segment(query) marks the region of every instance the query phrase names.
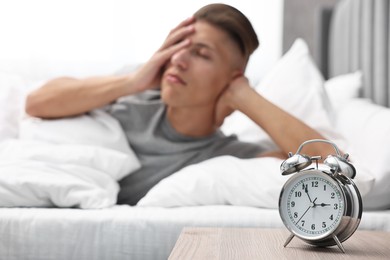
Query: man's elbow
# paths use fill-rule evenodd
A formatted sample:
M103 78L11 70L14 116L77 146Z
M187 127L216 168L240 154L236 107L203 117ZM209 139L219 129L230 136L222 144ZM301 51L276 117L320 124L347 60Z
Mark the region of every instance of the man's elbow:
M34 91L27 95L25 102L25 113L30 116L45 119L52 119L61 118L65 116L61 114L62 110L60 105L54 105L57 101L43 93L39 90Z
M49 81L39 88L34 90L27 95L25 102L25 112L29 115L35 117L46 118L50 118L63 117L60 115L55 115L59 112L58 109L58 105L55 105L58 101L59 94L58 89L62 89L64 84L70 81L75 80L73 78L63 77L61 78L57 78Z
M43 112L45 111L43 102L40 99L39 95L37 95L36 91L33 92L27 95L25 102L25 110L26 114L27 114L34 117L44 117L44 113Z

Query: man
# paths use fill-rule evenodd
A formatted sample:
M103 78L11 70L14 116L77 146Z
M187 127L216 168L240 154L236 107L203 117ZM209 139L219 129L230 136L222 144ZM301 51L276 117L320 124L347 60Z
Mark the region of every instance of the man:
M132 96L112 104L110 111L120 122L131 146L139 158L142 165L141 169L120 180L121 190L118 197L118 203L134 204L145 195L147 191L162 179L187 165L192 164L220 155L232 155L241 158L252 158L258 156L273 156L286 158L288 151L295 151L302 142L311 139L324 138L317 132L266 100L250 87L248 80L243 74L250 55L259 45L257 37L248 19L238 10L230 6L222 4L212 4L202 8L171 31L160 49L152 56L150 60L134 72L130 74L82 79L64 78L54 79L27 97L26 112L33 116L45 118L57 118L78 115L112 103L125 96ZM235 136L226 137L218 130L224 118L235 110L242 112L264 129L279 147L281 151L266 151L258 145L240 142ZM305 149L308 154L323 155L332 153L328 147L320 144L314 144Z

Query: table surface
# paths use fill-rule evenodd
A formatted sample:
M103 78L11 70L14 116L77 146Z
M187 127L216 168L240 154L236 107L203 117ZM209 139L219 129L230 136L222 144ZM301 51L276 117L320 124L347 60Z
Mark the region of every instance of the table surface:
M324 248L316 247L308 244L296 237L284 249L283 245L290 234L287 230L281 229L239 228L196 228L192 227L183 229L169 258L170 260L179 259L268 259L325 259L329 260L334 259L390 259L390 232L374 231L357 231L347 240L342 243L346 252L345 254L336 246Z

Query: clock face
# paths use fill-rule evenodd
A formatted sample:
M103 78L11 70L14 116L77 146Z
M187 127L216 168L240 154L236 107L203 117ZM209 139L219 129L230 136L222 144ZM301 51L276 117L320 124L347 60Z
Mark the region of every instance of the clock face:
M344 194L340 189L336 181L326 174L318 170L308 170L297 173L287 181L281 193L279 204L279 208L280 214L284 223L291 232L300 237L311 240L324 238L333 232L337 228L341 221L344 211Z

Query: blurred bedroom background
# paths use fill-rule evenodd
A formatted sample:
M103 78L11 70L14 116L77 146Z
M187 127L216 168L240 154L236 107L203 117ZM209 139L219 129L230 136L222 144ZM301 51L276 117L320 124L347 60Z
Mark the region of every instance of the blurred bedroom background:
M134 64L147 60L163 41L171 28L190 15L200 7L214 1L203 0L191 1L168 0L164 1L150 0L136 1L118 0L0 0L0 29L1 37L0 60L0 70L8 72L18 72L35 78L67 74L75 76L83 76L93 74L108 74L127 64ZM239 1L222 1L235 6L248 16L254 25L261 42L261 48L256 51L247 72L260 78L282 55L282 28L283 0L247 0Z
M168 0L164 1L152 0L133 1L124 0L0 0L0 30L1 36L0 71L22 73L33 78L62 75L85 76L92 74L104 74L111 73L127 64L135 64L146 61L163 41L171 28L202 6L216 1L204 0L190 1ZM317 53L315 40L320 38L315 35L318 30L316 22L316 10L325 5L333 6L338 0L271 0L228 0L223 2L235 6L248 16L253 24L261 42L261 46L252 57L247 72L251 79L260 79L267 71L288 49L297 37L304 37L310 48L315 60L319 60L321 54Z

